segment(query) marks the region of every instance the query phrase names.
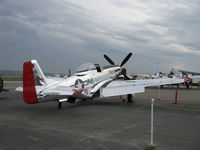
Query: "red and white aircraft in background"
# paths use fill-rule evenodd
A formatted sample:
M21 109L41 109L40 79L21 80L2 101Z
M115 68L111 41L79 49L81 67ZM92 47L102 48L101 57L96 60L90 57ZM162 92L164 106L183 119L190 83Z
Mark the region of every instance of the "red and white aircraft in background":
M145 91L145 87L152 86L171 84L177 84L181 83L186 82L186 79L178 78L174 76L172 78L158 79L134 80L130 79L126 74L126 69L122 67L129 59L133 55L130 52L125 58L120 65L116 65L107 55L104 55L104 58L112 65L100 67L99 64L94 64L88 63L80 66L75 74L65 79L60 79L48 78L45 76L36 60L24 62L23 67L23 86L16 88L17 91L23 91L23 98L26 103L31 104L50 101L58 101L58 107L61 108L61 104L65 101L70 103L74 103L78 99L87 99L100 98L111 97L116 96L127 95L128 102L132 102L132 95L143 92Z
M196 85L200 87L200 73L199 72L195 72L180 70L177 71L181 72L182 75L185 76L189 77L190 79L187 83L187 88L189 88L191 86Z

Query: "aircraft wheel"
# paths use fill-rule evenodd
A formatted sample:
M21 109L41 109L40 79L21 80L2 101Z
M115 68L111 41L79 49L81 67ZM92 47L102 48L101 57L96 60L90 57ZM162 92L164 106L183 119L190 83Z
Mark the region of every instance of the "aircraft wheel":
M133 99L133 95L132 94L128 94L127 97L127 103L131 103L134 102Z

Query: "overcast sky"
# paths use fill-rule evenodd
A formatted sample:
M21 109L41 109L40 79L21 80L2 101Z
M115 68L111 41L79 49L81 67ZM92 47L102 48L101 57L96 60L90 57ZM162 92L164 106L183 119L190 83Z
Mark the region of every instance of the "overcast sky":
M173 68L200 72L200 1L196 0L102 0L11 0L0 0L0 69L20 70L24 61L36 58L45 72L60 72L64 73L69 68L76 69L80 64L88 62L100 63L102 65L108 64L102 56L106 53L109 56L119 65L123 59L130 51L134 55L126 65L128 72L141 73L152 73L156 71L156 62L159 62L159 71L167 72Z

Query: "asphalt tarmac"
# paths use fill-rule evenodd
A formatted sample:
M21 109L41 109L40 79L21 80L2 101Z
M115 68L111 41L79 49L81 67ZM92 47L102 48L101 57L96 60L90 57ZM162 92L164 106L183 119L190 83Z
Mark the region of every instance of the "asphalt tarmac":
M160 90L159 88L148 88L145 93L135 95L135 103L123 103L121 98L104 99L91 101L78 102L74 104L64 103L59 111L57 102L51 102L28 105L23 102L21 93L12 90L20 84L19 82L5 82L5 87L11 90L7 92L0 93L0 150L13 150L17 149L24 150L95 150L107 150L111 149L116 150L144 150L146 146L150 141L150 102L151 98L155 98L154 115L154 142L157 146L157 150L200 150L200 89L196 88L189 89L181 88L179 91L179 104L172 104L175 96L175 88L165 88Z

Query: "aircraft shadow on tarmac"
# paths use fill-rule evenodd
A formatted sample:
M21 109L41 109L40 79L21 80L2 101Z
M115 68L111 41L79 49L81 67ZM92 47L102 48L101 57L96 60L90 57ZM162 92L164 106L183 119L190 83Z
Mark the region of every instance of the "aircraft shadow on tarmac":
M125 112L132 110L133 110L144 105L144 103L124 103L120 100L114 100L116 99L111 100L109 99L108 101L104 100L98 100L90 101L92 100L84 101L80 101L74 104L64 103L64 104L61 110L57 108L57 104L56 100L54 103L54 101L47 103L42 103L39 105L35 104L31 105L23 104L23 101L17 104L18 105L13 105L12 107L8 108L11 111L15 111L19 113L26 113L32 115L47 116L45 115L52 116L56 116L60 114L63 114L70 115L73 113L79 114L86 113L89 111L90 113L95 112L101 112L105 110L108 112L118 111L119 110Z

